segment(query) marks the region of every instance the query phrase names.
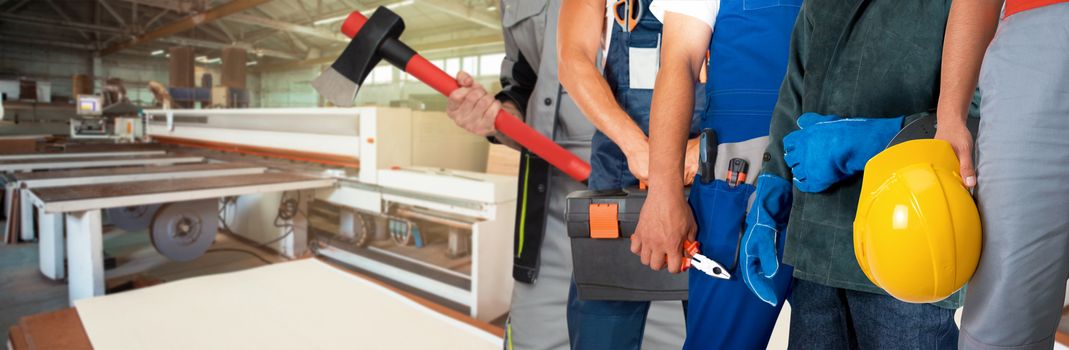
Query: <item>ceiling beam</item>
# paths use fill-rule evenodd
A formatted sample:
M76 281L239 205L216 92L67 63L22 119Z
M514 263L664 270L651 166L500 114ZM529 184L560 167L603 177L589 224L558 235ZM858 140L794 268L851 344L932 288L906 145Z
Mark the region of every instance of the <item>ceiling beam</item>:
M5 42L10 42L19 44L32 45L56 47L80 50L92 51L96 49L95 45L73 43L54 40L43 40L31 39L14 36L0 36L0 41Z
M228 16L226 20L249 25L253 25L299 34L305 35L338 42L345 42L349 41L343 35L315 28L267 18L248 14L237 14Z
M294 49L301 52L305 52L309 51L309 46L298 38L293 34L287 31L285 34L289 41L294 47Z
M163 9L156 15L144 24L143 29L147 30L151 28L154 23L170 12L170 10L164 9Z
M199 0L195 1L185 0L124 0L124 1L157 8L183 13L205 10L210 3L210 1Z
M50 28L65 28L77 30L82 30L106 34L122 35L123 31L119 28L74 22L6 14L0 14L0 20L13 22ZM262 54L266 56L292 60L302 59L301 56L281 51L259 48L253 45L246 43L237 43L233 44L202 40L185 38L174 36L175 37L164 38L160 41L171 44L190 46L212 49L221 49L225 47L238 47L243 48L254 54Z
M125 26L127 22L119 15L117 11L108 4L106 0L97 0L100 4L120 25Z
M22 0L9 8L4 12L9 13L13 13L17 11L24 5L30 1L28 0Z
M424 53L444 50L449 49L461 49L473 47L486 46L498 44L503 44L503 37L499 34L493 35L486 35L478 37L461 38L457 39L442 41L432 41L425 43L417 43L412 46L420 52Z
M452 0L419 0L417 3L435 8L440 11L492 29L501 30L501 19L497 16L495 11L487 11L483 9L474 8Z
M111 34L122 34L122 30L118 28L82 23L78 22L31 17L19 15L4 14L0 14L0 19L10 22L56 28L65 28L77 30L81 30Z
M213 25L217 27L231 42L235 42L237 41L235 37L224 23L223 21L215 21L217 22L213 22Z
M176 45L191 46L213 49L221 49L229 47L235 47L244 49L250 53L257 56L261 55L291 60L299 60L301 57L286 52L262 48L258 48L246 43L241 43L229 44L203 40L175 37L169 37L158 40L162 42Z
M195 32L198 31L202 33L206 34L217 40L224 42L231 42L228 36L227 36L215 27L205 26L197 26L191 30ZM199 37L195 33L192 37Z
M101 56L105 56L131 47L163 38L191 29L199 24L206 23L249 9L269 1L270 0L233 0L227 3L197 14L191 15L162 26L158 29L138 36L130 40L110 46L101 51Z
M66 14L53 0L46 0L47 3L59 16L67 21L73 21L71 17ZM84 31L80 30L78 32L85 40L90 40L91 36Z

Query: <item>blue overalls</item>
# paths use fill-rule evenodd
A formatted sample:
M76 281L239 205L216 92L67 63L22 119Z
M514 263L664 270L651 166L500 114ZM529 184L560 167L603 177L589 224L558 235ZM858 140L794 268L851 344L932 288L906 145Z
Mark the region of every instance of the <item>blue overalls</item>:
M733 276L730 280L716 279L696 270L690 270L689 300L685 349L765 349L783 303L773 307L763 302L750 291L741 279L739 241L749 200L755 189L753 181L757 176L768 139L769 126L781 83L786 70L790 37L802 0L722 0L710 44L709 78L706 85L707 107L700 123L702 129L710 128L716 132L719 141L715 181L703 185L696 177L689 199L698 225L697 237L703 254L727 267ZM731 186L725 181L727 164L733 158L741 158L749 162L747 183ZM791 283L792 267L782 264L774 279L781 300L786 300ZM777 239L778 250L781 257L786 233L782 231Z
M618 22L614 22L611 39L605 62L604 75L619 105L648 136L650 110L655 79L660 58L660 36L663 25L650 12L648 7L652 0L632 1L632 4L642 7L641 15L635 28L629 32ZM576 286L573 281L569 295L568 314L568 325L572 349L637 349L641 347L650 301L619 301L581 300L577 298ZM619 147L605 135L599 131L593 135L591 158L592 171L588 182L590 190L614 190L638 185L638 181L630 172L626 157ZM697 135L697 119L701 117L700 108L696 108L691 136ZM696 94L696 106L704 106L704 96ZM623 14L624 9L620 6L621 18L627 18Z

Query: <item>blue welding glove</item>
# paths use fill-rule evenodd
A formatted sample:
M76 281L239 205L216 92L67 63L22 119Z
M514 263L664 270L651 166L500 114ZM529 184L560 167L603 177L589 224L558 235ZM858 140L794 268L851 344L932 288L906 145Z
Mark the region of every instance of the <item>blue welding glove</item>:
M778 176L767 174L758 176L754 202L746 216L746 230L742 238L743 254L742 279L749 289L760 299L773 306L778 305L779 297L776 293L773 278L779 270L778 243L784 239L791 206L792 187L790 182Z
M805 113L798 120L799 130L792 132L783 138L786 164L791 167L794 175L794 183L800 191L813 193L823 191L839 181L863 171L868 160L883 150L896 134L900 131L904 117L886 118L852 118L842 119L834 115L822 115L814 113Z

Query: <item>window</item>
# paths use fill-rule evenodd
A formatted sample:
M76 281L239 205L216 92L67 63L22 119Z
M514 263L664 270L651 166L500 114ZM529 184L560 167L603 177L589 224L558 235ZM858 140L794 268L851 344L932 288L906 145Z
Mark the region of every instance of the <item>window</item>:
M393 67L389 65L381 65L374 68L370 74L369 79L372 84L385 84L393 82Z
M450 58L445 60L446 66L445 71L452 76L456 76L457 72L461 69L461 63L460 58Z
M440 69L445 70L445 64L444 60L431 60L430 62L435 66L439 68Z
M505 56L504 52L497 54L487 54L479 57L479 70L478 75L483 76L495 76L500 75L501 66Z
M472 75L479 75L478 65L479 63L479 57L473 56L463 57L463 71L464 71Z

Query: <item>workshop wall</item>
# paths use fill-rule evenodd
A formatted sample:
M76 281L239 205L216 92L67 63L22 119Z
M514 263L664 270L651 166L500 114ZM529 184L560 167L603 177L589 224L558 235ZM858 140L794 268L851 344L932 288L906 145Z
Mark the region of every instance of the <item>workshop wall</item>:
M71 80L73 75L87 73L91 68L92 62L87 52L78 50L45 48L26 45L4 44L0 54L0 79L13 79L24 78L51 83L52 94L59 96L70 96L72 85Z
M0 52L0 79L26 79L50 83L52 96L72 98L72 77L77 74L85 74L94 75L94 91L99 93L105 78L116 77L122 79L132 102L148 105L154 101L154 97L147 89L148 82L153 80L168 84L169 76L166 57L135 54L118 54L106 56L99 59L98 66L94 68L94 59L91 53L87 51L26 45L5 45ZM221 72L219 64L204 64L198 63L196 67L196 80L199 85L201 75L206 72L212 74L216 85L220 82ZM259 97L255 90L259 85L259 77L251 73L247 78L250 89L250 104L255 106Z

